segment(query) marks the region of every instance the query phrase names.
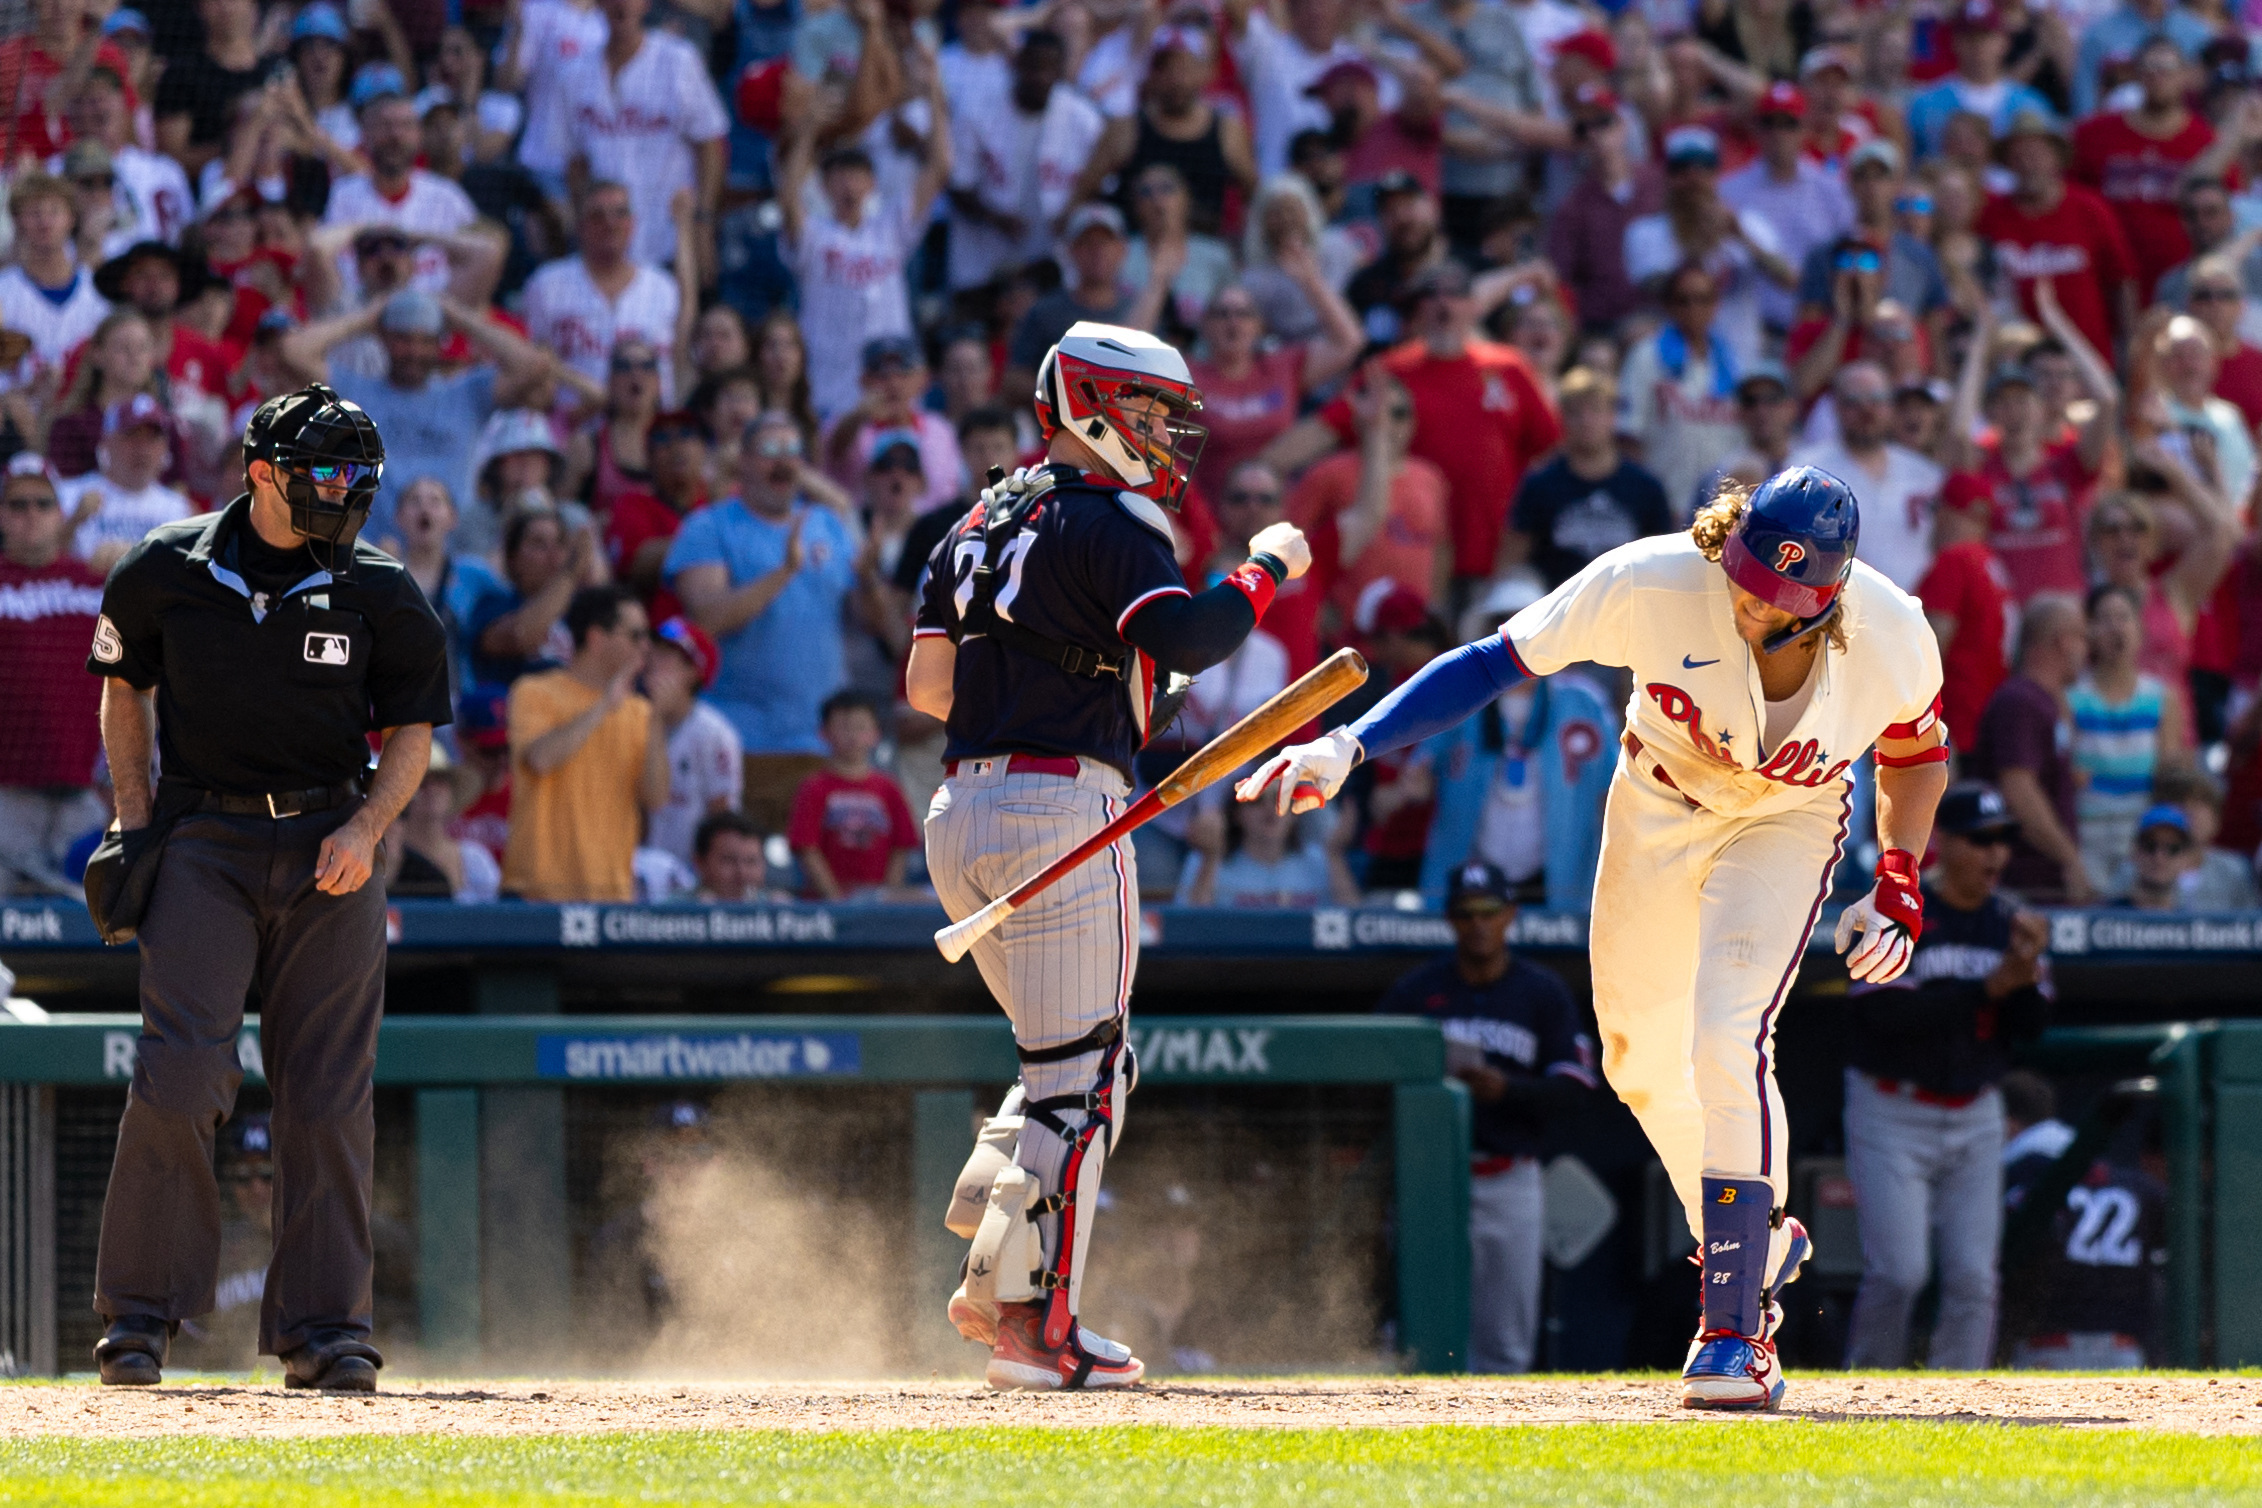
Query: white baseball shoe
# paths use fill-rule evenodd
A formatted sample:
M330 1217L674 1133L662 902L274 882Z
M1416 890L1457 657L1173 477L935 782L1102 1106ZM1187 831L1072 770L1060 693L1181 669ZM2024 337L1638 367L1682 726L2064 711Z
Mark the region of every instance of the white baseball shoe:
M1142 1380L1145 1366L1125 1346L1078 1326L1069 1342L1058 1348L1047 1347L1043 1340L1044 1306L1032 1302L999 1305L997 1337L986 1373L986 1383L994 1390L1113 1389L1131 1387Z

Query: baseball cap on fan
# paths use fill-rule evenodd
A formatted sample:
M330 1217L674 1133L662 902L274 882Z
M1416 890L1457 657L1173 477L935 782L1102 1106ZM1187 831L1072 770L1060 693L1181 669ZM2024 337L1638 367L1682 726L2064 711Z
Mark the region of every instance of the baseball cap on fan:
M1671 130L1665 138L1663 155L1668 169L1692 165L1718 168L1720 161L1719 139L1713 131L1703 127L1687 126Z
M715 641L701 628L679 615L670 617L652 631L655 642L670 645L688 659L699 676L702 690L712 689L720 668L720 655Z
M103 413L102 434L106 437L134 428L150 428L170 436L174 427L171 415L155 397L146 393L137 393L126 401L109 405Z
M1753 113L1757 119L1784 118L1796 121L1803 120L1807 112L1806 96L1795 84L1778 81L1769 85L1756 102Z

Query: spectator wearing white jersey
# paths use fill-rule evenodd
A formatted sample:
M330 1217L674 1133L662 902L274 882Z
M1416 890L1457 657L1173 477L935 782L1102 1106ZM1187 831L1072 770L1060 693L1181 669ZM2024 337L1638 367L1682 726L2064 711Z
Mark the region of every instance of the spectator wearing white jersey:
M954 118L948 281L953 291L977 287L1053 252L1055 230L1107 125L1098 108L1061 82L1067 64L1064 39L1048 29L1027 32L1013 60L1010 93Z
M191 516L197 510L187 495L158 481L169 462L174 426L171 417L157 399L144 392L106 409L96 453L98 470L60 483L58 492L71 534L70 551L103 574L152 528Z
M1853 490L1860 512L1859 557L1905 591L1913 591L1931 565L1931 518L1944 475L1932 462L1890 440L1891 392L1884 370L1874 361L1858 360L1841 367L1831 387L1841 433L1839 441L1793 450L1789 463L1816 467L1842 480Z
M783 224L782 250L799 281L800 315L812 401L819 417L829 421L858 403L862 352L872 339L914 335L905 276L906 262L923 235L933 201L950 174L951 136L937 72L929 69L930 105L939 124L927 136L927 156L907 202L875 202L876 177L870 155L860 146L839 147L825 155L819 175L820 195L806 194L817 151L814 126L800 125L784 146L777 201Z
M568 73L585 58L602 53L609 36L608 22L593 0L522 0L502 45L496 87L507 92L523 92L526 118L517 158L555 200L565 196L567 163L570 159L569 107L565 86Z
M19 175L9 196L9 213L15 229L15 263L0 271L0 325L31 337L33 357L43 366L60 369L70 354L91 335L111 306L94 288L92 273L79 263L75 249L76 208L69 186L42 171Z
M577 201L592 179L627 184L635 214L634 257L657 266L675 258L677 234L670 205L680 190L694 191L701 265L713 267L713 225L726 165L728 117L699 52L673 32L647 30L644 23L651 0L599 0L610 29L604 49L575 63L565 82L569 144L568 180Z
M95 143L107 150L110 160L116 232L126 246L145 239L175 244L195 216L195 198L186 173L173 158L142 148L134 138L132 110L127 106L124 81L113 69L95 67L71 104L70 117L76 144Z
M442 33L438 55L432 67L432 82L414 98L420 118L435 104L453 102L465 113L463 160L490 162L505 158L525 119L524 105L515 95L487 86L487 57L470 31L453 24Z
M634 257L635 219L631 192L621 184L602 180L590 184L579 199L578 254L544 264L526 283L523 312L530 338L553 352L569 367L602 383L616 342L631 337L650 347L658 357L661 407L674 406L677 352L688 338L687 324L697 308L697 289L682 265L673 279Z
M415 166L421 147L420 123L414 105L396 92L369 100L362 109L363 150L370 163L370 172L348 176L333 184L323 219L327 227L388 225L419 238L449 237L467 231L479 217L470 199L456 183ZM435 295L450 288L451 270L448 254L437 241L419 241L411 284Z

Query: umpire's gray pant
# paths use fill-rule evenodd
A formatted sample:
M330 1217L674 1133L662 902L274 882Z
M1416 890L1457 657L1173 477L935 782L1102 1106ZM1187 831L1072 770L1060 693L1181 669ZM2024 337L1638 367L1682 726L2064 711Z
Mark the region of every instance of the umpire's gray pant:
M284 820L192 812L168 839L139 937L142 1034L103 1213L93 1307L105 1316L143 1315L175 1322L213 1311L223 1216L212 1162L216 1130L229 1117L242 1076L237 1047L248 992L256 987L261 1007L260 1054L273 1101L275 1249L262 1300L259 1351L282 1356L320 1336L368 1337L372 1323L373 1067L384 993L385 893L375 876L352 894L332 897L314 889L318 845L355 809L350 806Z
M1845 1076L1847 1173L1855 1189L1864 1271L1852 1318L1846 1365L1856 1368L1899 1368L1908 1365L1910 1316L1936 1250L1940 1285L1939 1311L1928 1352L1927 1364L1936 1369L1975 1370L1992 1364L1997 1304L1997 1262L2002 1219L2003 1108L1999 1092L1991 1087L1965 1107L1938 1106L1884 1090L1869 1076L1849 1068Z
M1035 1050L1072 1041L1127 1008L1139 945L1138 883L1132 845L1127 838L1112 845L1032 900L972 947L972 955L990 991L1010 1017L1018 1045ZM1130 782L1112 767L1085 758L1076 776L1010 772L1002 757L961 761L930 802L925 828L930 876L951 917L963 919L1090 837L1125 811ZM1020 1078L1030 1101L1091 1090L1096 1080L1101 1054L1089 1052L1055 1062L1023 1064ZM1067 1151L1058 1138L1032 1122L1022 1133L1014 1161L1037 1175L1047 1195L1059 1192ZM1048 1262L1056 1252L1057 1215L1040 1219ZM1118 1125L1123 1117L1123 1084L1119 1077L1115 1100ZM1083 1125L1082 1111L1061 1115L1071 1127Z

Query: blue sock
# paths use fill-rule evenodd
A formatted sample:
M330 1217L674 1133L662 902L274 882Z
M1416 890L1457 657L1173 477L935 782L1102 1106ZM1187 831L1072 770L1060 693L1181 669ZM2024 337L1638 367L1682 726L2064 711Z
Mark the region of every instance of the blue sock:
M1750 1337L1760 1334L1765 1273L1771 1230L1773 1191L1768 1180L1706 1177L1701 1180L1704 1240L1703 1263L1704 1327Z

